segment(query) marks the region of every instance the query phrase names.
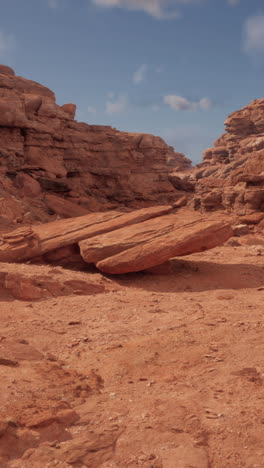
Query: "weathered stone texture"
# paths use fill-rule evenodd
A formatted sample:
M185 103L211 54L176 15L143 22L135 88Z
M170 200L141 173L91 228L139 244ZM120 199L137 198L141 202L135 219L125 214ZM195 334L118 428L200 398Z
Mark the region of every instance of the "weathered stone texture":
M46 192L53 192L88 210L106 210L114 206L124 205L134 207L165 203L177 200L177 191L168 178L172 169L183 170L191 165L190 161L181 154L177 153L160 138L152 135L121 132L111 127L85 124L74 121L76 106L70 103L60 106L56 104L54 92L45 87L32 81L19 77L8 67L0 66L0 196L6 189L5 179L16 180L15 185L9 184L9 193L23 200L26 205L25 210L31 212L31 205L24 197L36 197L37 185L31 182L31 188L25 189L20 174L25 174L40 183L43 197ZM44 211L48 212L49 208L41 198ZM26 179L28 188L30 179Z
M264 98L253 101L243 109L231 114L225 121L226 131L215 143L215 147L205 150L203 162L194 169L191 179L196 179L196 197L200 198L200 208L206 211L216 210L225 208L243 216L252 212L264 212Z

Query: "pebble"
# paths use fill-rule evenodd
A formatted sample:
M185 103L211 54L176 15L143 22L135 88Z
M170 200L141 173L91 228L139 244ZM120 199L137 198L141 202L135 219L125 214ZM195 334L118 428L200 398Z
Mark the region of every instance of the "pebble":
M19 365L18 361L9 359L3 358L0 357L0 365L11 367L18 367Z

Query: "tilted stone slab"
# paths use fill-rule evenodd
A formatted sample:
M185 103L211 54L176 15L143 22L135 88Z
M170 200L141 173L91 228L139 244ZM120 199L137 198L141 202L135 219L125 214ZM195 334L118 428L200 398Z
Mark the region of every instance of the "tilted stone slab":
M179 214L169 214L164 216L150 219L135 225L126 227L90 238L79 242L80 251L82 258L88 263L96 263L109 257L119 254L119 253L137 246L143 244L147 243L155 239L159 239L171 232L175 228L175 224L180 222ZM193 213L193 216L200 219L200 214Z
M171 216L176 221L169 231L164 233L170 225L163 226L163 219L155 220L160 222L159 233L149 235L149 239L141 242L136 245L136 235L134 238L134 247L132 240L130 244L128 238L123 242L123 246L127 245L127 249L110 257L102 259L96 263L97 268L103 272L110 274L120 274L139 271L159 265L171 258L178 256L182 256L211 249L224 243L232 236L233 232L229 223L225 220L218 222L216 218L202 217L193 221L183 222L180 217L176 220L175 214ZM112 243L113 251L118 250L118 242L122 245L122 229L115 232L116 240L115 246ZM139 226L143 229L143 223ZM107 249L103 249L105 255ZM86 254L84 258L90 258ZM143 240L143 232L141 238Z
M127 213L113 211L98 213L94 213L80 217L67 219L30 227L24 227L8 233L4 234L0 238L0 261L5 262L15 262L27 260L62 247L78 243L79 241L127 226L142 222L153 217L160 216L167 213L173 209L170 205L156 207L146 208Z

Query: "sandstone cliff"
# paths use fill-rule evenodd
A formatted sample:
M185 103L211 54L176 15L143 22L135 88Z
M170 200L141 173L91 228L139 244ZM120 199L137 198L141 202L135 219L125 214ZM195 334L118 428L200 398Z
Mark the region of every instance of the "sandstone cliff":
M136 207L165 203L177 200L177 191L169 179L169 175L172 170L184 170L192 164L184 155L175 152L160 138L153 135L125 133L109 127L79 123L74 120L76 106L72 104L57 105L53 91L37 83L16 76L13 70L5 66L0 66L0 198L0 213L2 219L19 218L30 221L48 221L54 213L63 217L79 216L91 211L99 211L121 206Z
M205 151L203 162L191 170L191 162L183 155L175 152L160 138L152 135L121 132L111 127L79 123L74 120L76 108L74 104L57 105L54 93L40 84L16 76L13 70L5 66L0 66L0 206L1 228L12 220L20 222L50 221L57 216L64 218L84 215L92 211L105 211L115 208L134 208L174 202L180 206L187 203L196 209L204 211L228 210L240 215L246 215L256 211L264 212L264 99L255 100L243 109L232 114L226 120L226 133L217 140L214 147Z
M225 122L226 132L215 142L215 146L205 151L203 162L194 169L194 174L196 181L196 195L193 204L207 211L218 209L226 209L233 210L240 215L248 214L255 211L264 211L264 98L252 102L242 110L232 113Z

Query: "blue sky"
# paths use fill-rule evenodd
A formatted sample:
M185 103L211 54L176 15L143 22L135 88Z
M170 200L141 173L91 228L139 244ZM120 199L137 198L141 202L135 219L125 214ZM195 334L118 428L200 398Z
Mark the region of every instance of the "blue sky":
M126 131L153 133L161 136L178 151L183 152L197 163L201 160L203 150L211 146L224 129L223 123L228 114L248 104L251 100L263 97L264 75L264 0L0 0L0 63L12 66L17 74L39 82L51 88L56 93L58 105L68 102L76 103L78 108L77 119L83 121L111 126Z

